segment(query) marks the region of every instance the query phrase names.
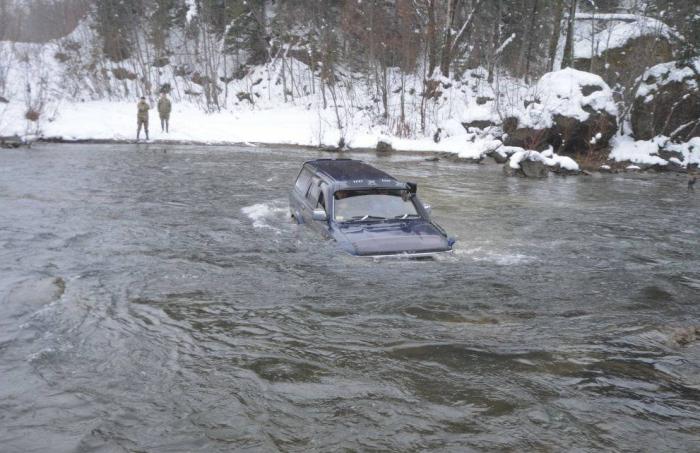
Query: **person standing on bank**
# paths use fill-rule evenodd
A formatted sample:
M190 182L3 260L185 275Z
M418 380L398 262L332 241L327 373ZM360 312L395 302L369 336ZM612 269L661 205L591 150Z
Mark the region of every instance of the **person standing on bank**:
M169 132L169 118L171 111L172 107L171 102L168 98L166 92L163 91L157 105L161 123L161 132Z
M145 132L146 136L146 140L149 140L149 132L148 128L149 120L149 111L150 107L143 96L142 96L137 106L137 141L139 140L141 129L143 125Z

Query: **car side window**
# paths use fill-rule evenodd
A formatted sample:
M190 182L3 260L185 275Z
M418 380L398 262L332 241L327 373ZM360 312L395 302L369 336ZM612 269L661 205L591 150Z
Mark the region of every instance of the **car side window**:
M305 195L307 192L312 178L312 174L307 168L303 168L298 177L295 183L295 188L300 194Z
M326 184L322 182L319 186L319 191L318 202L316 208L320 208L327 212L324 193L326 192L327 185Z
M320 190L320 180L317 178L312 178L311 184L307 192L306 197L309 202L311 206L315 208L317 206Z

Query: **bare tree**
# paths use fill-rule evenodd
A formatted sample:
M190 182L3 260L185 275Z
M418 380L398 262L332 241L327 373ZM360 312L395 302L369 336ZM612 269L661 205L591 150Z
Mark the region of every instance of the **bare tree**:
M567 20L567 29L562 66L564 68L573 66L574 54L573 46L574 32L574 27L575 21L577 0L570 0L569 9Z

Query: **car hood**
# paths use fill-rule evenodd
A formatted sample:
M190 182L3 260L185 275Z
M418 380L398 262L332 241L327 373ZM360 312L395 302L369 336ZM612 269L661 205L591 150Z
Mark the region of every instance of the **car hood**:
M416 253L439 252L451 250L451 242L441 230L430 222L423 220L352 224L340 226L337 239L349 252L358 255L382 255L406 253Z

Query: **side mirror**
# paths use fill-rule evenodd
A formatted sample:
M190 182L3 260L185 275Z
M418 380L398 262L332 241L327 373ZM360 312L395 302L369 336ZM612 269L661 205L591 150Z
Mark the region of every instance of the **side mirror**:
M424 204L424 208L427 213L428 214L430 215L432 211L432 209L431 205L427 204Z
M326 211L322 209L315 209L312 214L312 219L315 221L327 221L328 219Z

